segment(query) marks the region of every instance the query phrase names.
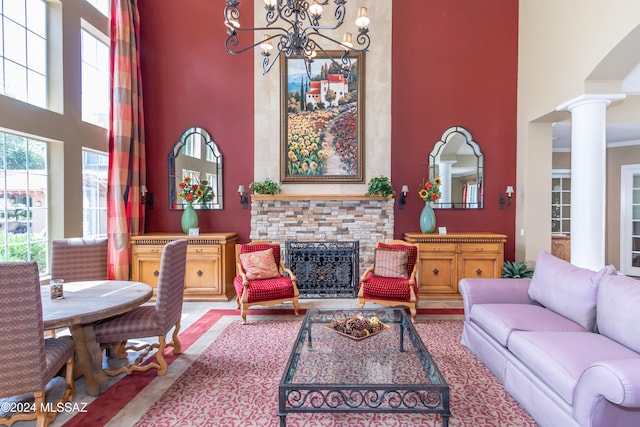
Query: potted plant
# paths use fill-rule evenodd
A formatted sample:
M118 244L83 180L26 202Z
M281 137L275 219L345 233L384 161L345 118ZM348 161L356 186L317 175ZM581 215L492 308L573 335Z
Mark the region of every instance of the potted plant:
M533 277L534 269L529 267L525 262L517 262L505 261L503 266L502 277L505 278L529 278Z
M262 181L255 181L250 184L249 189L255 194L269 194L274 195L280 193L282 190L280 183L273 181L269 178Z
M368 190L366 195L380 195L384 197L391 195L395 195L395 192L392 186L389 178L384 176L380 176L371 178L368 184Z

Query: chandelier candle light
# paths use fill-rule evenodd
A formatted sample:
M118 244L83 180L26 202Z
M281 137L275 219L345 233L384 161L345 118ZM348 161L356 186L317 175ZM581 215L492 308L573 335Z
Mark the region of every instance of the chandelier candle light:
M287 58L294 57L304 59L307 75L311 76L310 65L320 51L328 56L327 50L319 43L324 40L344 50L339 62L333 61L344 70L349 70L351 66L349 52L367 52L370 43L368 26L370 22L366 7L360 7L355 22L358 28L356 40L358 47L354 47L352 33L345 33L341 42L321 32L321 30L333 30L339 28L344 22L347 0L334 0L335 6L334 17L336 23L332 26L320 24L323 10L322 6L326 6L330 0L264 0L266 13L266 27L242 27L240 21L239 0L226 0L224 15L227 37L225 41L226 50L233 54L239 54L258 46L262 49L263 61L263 75L268 72L283 52ZM268 31L276 35L264 34L262 40L246 47L239 48L238 31ZM271 55L275 46L277 54Z

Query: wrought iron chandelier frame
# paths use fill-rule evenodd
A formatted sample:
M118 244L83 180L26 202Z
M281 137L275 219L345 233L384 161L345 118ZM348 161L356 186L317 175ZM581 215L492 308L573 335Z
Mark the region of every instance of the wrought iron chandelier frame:
M322 10L321 6L327 6L330 0L265 0L266 19L267 25L263 27L243 27L239 25L240 19L239 0L226 0L226 5L224 10L225 24L227 28L227 36L225 40L225 49L232 54L240 54L259 46L262 50L263 59L262 63L263 75L269 72L280 56L284 54L287 58L294 57L304 59L307 75L311 78L311 65L315 56L321 51L326 57L331 57L320 43L321 39L342 47L342 53L339 64L335 59L331 61L348 73L351 67L350 52L366 52L370 45L370 39L368 25L370 20L366 15L366 8L361 8L356 21L358 32L356 39L357 47L354 47L351 34L347 32L342 42L322 33L321 30L336 30L343 24L346 13L346 0L334 0L335 6L334 17L336 22L333 26L320 24ZM278 31L276 35L265 34L262 40L240 49L239 31ZM277 55L270 54L273 47L272 41L276 42Z

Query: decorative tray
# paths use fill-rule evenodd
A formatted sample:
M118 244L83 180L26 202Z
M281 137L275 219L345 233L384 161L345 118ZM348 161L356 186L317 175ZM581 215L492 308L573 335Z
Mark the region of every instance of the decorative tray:
M324 325L324 326L341 335L352 339L358 341L371 337L380 333L389 328L389 326L380 321L377 317L367 318L360 316L352 316L342 319L333 321Z

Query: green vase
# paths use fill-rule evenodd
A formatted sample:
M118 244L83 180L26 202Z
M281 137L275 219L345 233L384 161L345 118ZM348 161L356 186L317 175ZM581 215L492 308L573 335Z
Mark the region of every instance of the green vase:
M432 207L430 201L426 201L425 206L422 210L420 217L420 228L422 233L431 233L434 231L436 223L435 213Z
M196 210L192 207L192 202L187 202L187 205L183 211L181 221L182 229L185 234L189 234L189 230L193 228L198 228L198 218Z

